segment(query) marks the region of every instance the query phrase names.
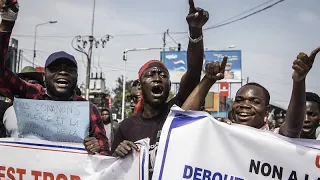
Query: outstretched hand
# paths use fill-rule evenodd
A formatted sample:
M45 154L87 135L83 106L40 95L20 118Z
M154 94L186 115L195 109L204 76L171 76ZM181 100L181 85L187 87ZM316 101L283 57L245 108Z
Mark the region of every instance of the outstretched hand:
M227 63L228 57L226 56L224 56L222 62L217 62L219 61L213 62L209 62L206 66L205 70L206 74L206 76L216 81L223 79L224 79L225 68Z
M304 53L303 52L299 53L296 60L293 62L293 66L291 67L295 70L294 71L292 75L293 81L298 82L299 82L305 79L308 73L311 69L313 65L316 56L320 51L320 47L319 47L312 51L309 57Z
M200 8L195 8L194 2L193 0L189 0L189 13L186 19L188 23L191 28L201 28L205 25L209 18L209 13L206 11Z

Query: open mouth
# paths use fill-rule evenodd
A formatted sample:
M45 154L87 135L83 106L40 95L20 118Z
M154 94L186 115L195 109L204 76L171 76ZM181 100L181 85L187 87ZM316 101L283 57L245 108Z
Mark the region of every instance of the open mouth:
M308 131L312 129L312 126L308 125L310 124L307 124L303 125L303 130Z
M54 82L57 84L61 87L65 87L68 86L69 83L68 80L61 78L59 79L58 79Z
M163 93L163 87L159 86L156 86L152 87L151 91L154 96L161 96Z
M250 118L252 115L251 113L243 112L239 112L235 113L238 114L236 115L242 119Z

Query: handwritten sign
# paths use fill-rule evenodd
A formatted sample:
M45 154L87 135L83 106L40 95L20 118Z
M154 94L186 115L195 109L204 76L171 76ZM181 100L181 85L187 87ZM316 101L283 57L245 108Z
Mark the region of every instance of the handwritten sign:
M34 100L27 99L23 99L15 98L13 103L17 117L19 138L26 138L37 139L61 142L73 142L82 143L84 138L89 135L89 127L90 123L89 114L89 102L65 101Z

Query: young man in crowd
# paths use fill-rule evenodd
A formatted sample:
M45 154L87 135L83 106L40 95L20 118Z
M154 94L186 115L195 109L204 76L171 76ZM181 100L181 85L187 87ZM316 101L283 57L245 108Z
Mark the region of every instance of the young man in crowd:
M43 77L44 73L40 72L35 68L31 66L27 66L23 68L20 73L17 74L19 78L23 79L24 80L29 83L34 84L38 84L42 86L44 86L44 84Z
M7 137L11 137L18 138L18 128L17 119L13 105L6 110L6 111L3 116L3 123L6 130L6 133ZM36 68L29 66L27 66L23 68L19 74L17 74L19 78L31 84L45 85L44 84L43 79L43 73L38 71Z
M128 95L127 99L130 103L130 108L133 114L134 112L135 107L138 102L140 98L141 87L140 86L139 80L135 80L132 84L132 89L131 87L130 95Z
M264 87L256 83L248 83L240 88L236 94L235 100L232 106L232 114L233 120L224 119L223 121L229 123L233 122L259 129L269 130L268 125L264 122L266 116L267 118L269 111L270 94ZM294 71L292 76L293 80L293 86L290 103L286 115L285 121L279 129L279 133L288 137L300 137L300 135L305 117L305 107L306 103L305 88L305 79L313 64L315 58L320 49L320 47L313 51L309 57L305 53L300 53L297 58L293 63L293 67ZM209 91L214 82L209 78L203 78L202 80L192 93L184 104L183 109L192 110L198 110L205 98L205 94ZM225 57L222 63L224 64Z
M311 92L307 92L306 95L306 114L302 130L301 135L300 137L306 139L317 139L316 132L320 122L320 97L316 94Z
M273 128L280 128L282 124L284 124L285 121L286 111L282 109L279 109L275 111L274 114L275 127Z
M167 100L171 86L169 72L162 62L155 60L149 61L143 65L139 71L139 80L141 88L141 95L140 100L136 106L135 113L134 115L124 120L120 125L115 137L112 147L112 151L114 155L124 157L133 151L133 149L138 150L137 146L134 143L135 141L146 138L150 138L150 167L150 178L151 180L157 150L162 128L172 105L176 104L180 107L199 82L200 80L203 61L203 53L204 49L203 44L202 28L209 18L209 13L199 8L195 8L192 0L190 0L190 9L187 21L189 25L190 34L190 38L187 54L187 71L182 78L179 91L175 97L167 103Z
M111 145L113 141L114 137L114 135L117 129L118 123L116 120L113 120L112 115L112 111L110 109L106 108L101 110L101 116L104 126L106 133L106 135L109 140L109 144Z
M1 12L0 12L2 19L0 26L0 91L6 95L13 95L22 98L44 100L71 101L87 101L81 97L80 97L75 94L75 88L77 83L78 73L77 63L73 56L64 52L57 52L50 55L46 61L45 66L45 88L38 85L31 84L21 79L15 74L5 67L5 59L7 52L10 36L18 14L19 7L16 0L7 0L5 4L3 0L0 1ZM99 111L91 102L89 111L90 113L90 136L84 140L84 144L89 154L99 153L103 155L109 155L109 145Z
M305 79L313 64L315 57L320 50L320 46L312 52L310 56L308 56L304 53L299 53L296 60L293 63L292 67L294 71L292 77L293 81L293 85L290 103L286 113L285 122L280 126L279 133L285 136L296 138L300 137L300 135L305 117L305 104L306 100L305 93ZM264 121L269 112L269 107L270 95L268 91L262 86L256 83L250 83L240 88L236 94L235 101L232 106L232 110L234 119L236 123L253 127L259 129L270 130Z

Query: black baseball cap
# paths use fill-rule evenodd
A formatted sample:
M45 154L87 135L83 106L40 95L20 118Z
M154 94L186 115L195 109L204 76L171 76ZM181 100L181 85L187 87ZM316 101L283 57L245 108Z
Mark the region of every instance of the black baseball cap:
M46 68L51 64L57 60L59 59L63 59L70 60L77 68L77 63L74 57L74 56L71 55L63 51L59 51L59 52L52 53L47 59L45 64L45 68Z

